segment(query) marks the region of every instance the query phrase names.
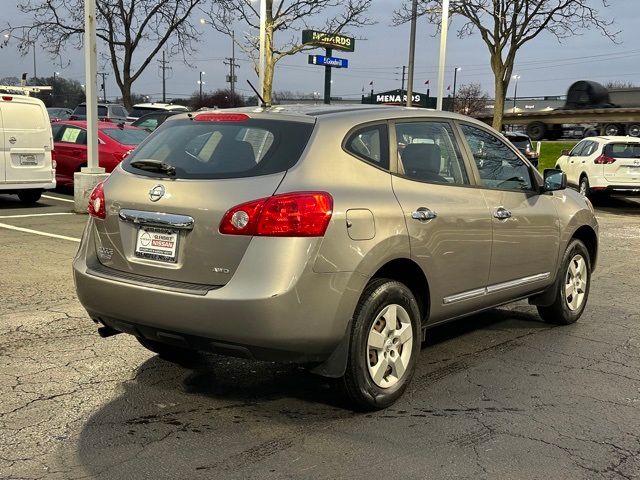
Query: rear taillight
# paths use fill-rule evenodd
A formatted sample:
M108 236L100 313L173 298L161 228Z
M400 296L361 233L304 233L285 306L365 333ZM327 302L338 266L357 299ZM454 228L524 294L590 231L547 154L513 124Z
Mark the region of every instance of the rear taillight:
M610 164L614 163L617 159L602 154L594 160L595 165L596 164Z
M95 186L90 195L89 202L87 210L90 216L101 219L105 219L106 217L105 199L103 187L103 183L101 182Z
M311 237L324 235L332 215L333 201L331 195L325 192L296 192L276 195L239 205L226 212L220 224L219 231L224 234L235 235L276 236L285 237Z
M126 158L132 151L132 149L129 150L125 152L116 152L113 154L115 158L118 162L120 162Z
M221 113L198 113L192 118L196 121L203 122L241 122L249 120L251 118L245 114Z

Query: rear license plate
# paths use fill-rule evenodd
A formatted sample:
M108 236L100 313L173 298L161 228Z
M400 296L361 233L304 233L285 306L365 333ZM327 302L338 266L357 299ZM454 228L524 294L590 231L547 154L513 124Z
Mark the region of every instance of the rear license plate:
M179 236L177 231L144 227L141 227L137 233L135 256L163 262L177 263L177 248Z
M30 166L37 165L38 163L36 156L37 155L29 154L21 154L19 158L20 158L20 165L25 166Z

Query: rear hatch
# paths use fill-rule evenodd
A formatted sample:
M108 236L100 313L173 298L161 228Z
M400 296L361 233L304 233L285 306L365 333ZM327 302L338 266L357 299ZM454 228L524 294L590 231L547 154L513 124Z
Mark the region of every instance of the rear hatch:
M105 220L95 220L98 260L107 267L129 273L166 280L211 285L224 285L230 280L251 241L252 236L220 234L218 228L223 215L234 206L253 200L271 196L283 179L287 169L297 162L305 148L313 129L313 119L302 117L296 120L280 120L263 115L256 118L243 114L223 114L201 113L166 122L132 153L103 185L107 212Z
M2 100L2 114L4 126L4 149L6 153L6 161L4 174L6 182L13 183L48 183L53 181L54 177L51 156L52 146L52 133L48 115L43 105L32 100L23 100L18 96L7 96L4 97L11 100Z
M603 170L603 175L607 182L615 185L636 184L640 184L640 142L622 141L620 142L613 142L604 146L602 155L595 162L601 162Z

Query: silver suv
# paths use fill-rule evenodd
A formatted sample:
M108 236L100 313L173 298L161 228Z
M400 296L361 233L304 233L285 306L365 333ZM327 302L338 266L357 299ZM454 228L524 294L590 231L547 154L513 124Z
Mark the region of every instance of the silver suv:
M561 171L547 170L542 178L499 133L472 119L451 113L396 107L351 107L246 109L198 112L173 116L143 142L91 195L89 211L91 215L73 266L78 297L104 337L123 332L135 335L142 345L166 358L178 361L197 350L256 359L291 361L307 365L317 374L340 379L344 391L359 409L386 408L401 396L410 380L428 327L527 297L546 321L567 325L577 320L585 308L598 247L598 227L589 201L566 187L566 178Z

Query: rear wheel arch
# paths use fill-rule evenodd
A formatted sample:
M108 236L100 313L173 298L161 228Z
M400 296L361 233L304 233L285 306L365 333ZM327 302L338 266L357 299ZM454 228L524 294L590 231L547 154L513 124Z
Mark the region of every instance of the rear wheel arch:
M429 284L426 275L418 264L407 258L397 258L386 263L377 270L372 277L372 280L378 278L385 278L397 281L407 286L413 294L419 306L421 317L423 321L428 318L430 305L430 293Z

